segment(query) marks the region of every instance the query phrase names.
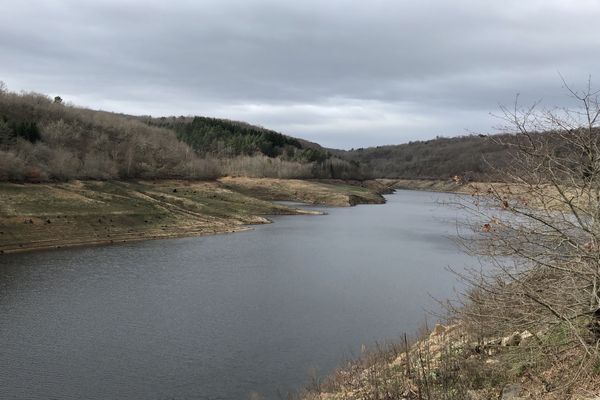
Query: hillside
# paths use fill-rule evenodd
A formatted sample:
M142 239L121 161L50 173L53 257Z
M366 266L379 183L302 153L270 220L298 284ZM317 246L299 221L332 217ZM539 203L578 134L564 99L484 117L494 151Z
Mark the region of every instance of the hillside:
M363 169L369 172L371 177L382 178L425 179L440 179L445 180L454 175L465 176L472 179L481 180L493 179L494 171L493 166L501 169L507 158L507 147L498 143L498 139L506 139L508 136L488 136L473 135L451 138L439 138L423 141L413 141L405 144L381 146L355 149L348 151L336 150L335 154L350 161L360 163Z
M244 155L250 156L258 153L271 157L286 156L286 158L301 161L324 161L329 156L325 150L319 147L306 147L300 140L275 131L241 122L214 118L195 116L197 117L176 117L152 119L148 119L144 121L150 125L171 129L176 132L178 138L189 145L199 154L205 156L213 156L230 157Z
M513 135L475 135L417 141L402 144L345 150L327 149L317 144L243 122L199 116L161 117L136 116L86 109L63 103L60 98L52 99L44 95L33 93L18 94L5 91L0 93L0 181L23 181L28 182L67 181L71 179L119 180L136 179L212 179L227 176L238 176L258 178L313 179L377 179L446 180L457 175L469 180L492 181L499 178L497 171L506 170L510 143L516 143L517 137ZM575 154L564 142L550 133L548 142L566 157Z
M72 179L95 179L99 180L128 179L213 179L226 175L257 177L292 178L345 178L358 175L358 166L330 153L315 144L290 137L274 131L239 122L203 117L174 117L156 118L140 117L87 109L65 104L58 97L53 100L44 95L33 93L20 94L2 91L0 95L0 181L64 181Z

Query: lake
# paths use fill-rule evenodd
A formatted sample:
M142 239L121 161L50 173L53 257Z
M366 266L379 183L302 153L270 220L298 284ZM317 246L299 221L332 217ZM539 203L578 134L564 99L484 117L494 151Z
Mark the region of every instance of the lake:
M359 355L361 346L398 338L405 332L413 333L422 325L428 309L438 309L431 296L441 299L452 297L458 280L445 268L449 266L460 269L472 260L452 242L459 210L436 203L453 195L410 191L400 191L387 197L386 205L362 205L350 208L317 208L329 214L321 216L274 216L274 223L236 234L151 241L101 247L81 248L0 256L0 399L142 399L146 400L221 399L247 399L253 392L272 400L305 386L311 370L323 377L346 358Z

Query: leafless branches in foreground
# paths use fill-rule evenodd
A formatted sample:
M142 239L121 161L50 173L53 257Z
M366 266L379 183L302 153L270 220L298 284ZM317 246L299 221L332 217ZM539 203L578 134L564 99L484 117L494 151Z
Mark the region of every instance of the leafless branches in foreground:
M584 91L577 91L564 84L577 107L570 108L541 109L538 103L528 108L520 108L517 100L512 108L502 107L500 117L504 124L503 131L516 133L516 138L501 143L510 147L510 165L495 175L505 177L501 182L492 183L485 189L473 187L473 196L458 201L471 216L469 223L461 227L462 244L473 254L480 256L482 267L461 275L470 286L460 302L450 305L468 326L482 338L527 330L542 344L540 336L552 329L567 333L569 344L580 347L588 359L597 359L600 346L600 134L599 123L600 113L599 92L593 90L590 82Z

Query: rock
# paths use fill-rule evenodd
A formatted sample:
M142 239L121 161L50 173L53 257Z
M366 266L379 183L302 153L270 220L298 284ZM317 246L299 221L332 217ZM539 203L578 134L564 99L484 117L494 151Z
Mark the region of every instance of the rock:
M495 346L501 345L502 339L500 338L495 338L484 342L484 346L486 347Z
M529 343L533 340L534 336L532 333L527 330L526 330L520 333L520 335L521 341L520 339L519 346L523 346L528 344Z
M523 399L523 398L519 396L522 388L523 387L519 384L509 384L504 387L502 391L501 400L518 400Z
M533 337L534 335L530 332L527 330L524 331L520 333L521 337L522 340Z
M485 363L490 365L494 364L498 364L500 361L496 359L488 358L490 359L486 359Z
M521 340L521 336L519 332L514 332L514 333L508 336L503 338L501 342L501 345L506 347L507 346L518 346Z

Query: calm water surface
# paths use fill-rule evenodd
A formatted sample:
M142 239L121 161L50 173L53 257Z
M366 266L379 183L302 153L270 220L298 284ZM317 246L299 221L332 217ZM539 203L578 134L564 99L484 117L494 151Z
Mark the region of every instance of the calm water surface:
M359 353L361 345L397 338L404 332L414 332L424 320L425 309L436 308L430 295L440 298L451 297L457 280L445 269L449 265L460 269L469 261L448 237L454 233L457 210L436 204L436 200L450 195L403 191L387 197L388 204L326 209L328 216L278 216L273 224L258 227L253 231L220 236L154 241L104 247L72 249L0 257L0 399L142 399L146 400L187 399L246 399L255 392L270 400L304 385L312 368L325 375L343 359Z

